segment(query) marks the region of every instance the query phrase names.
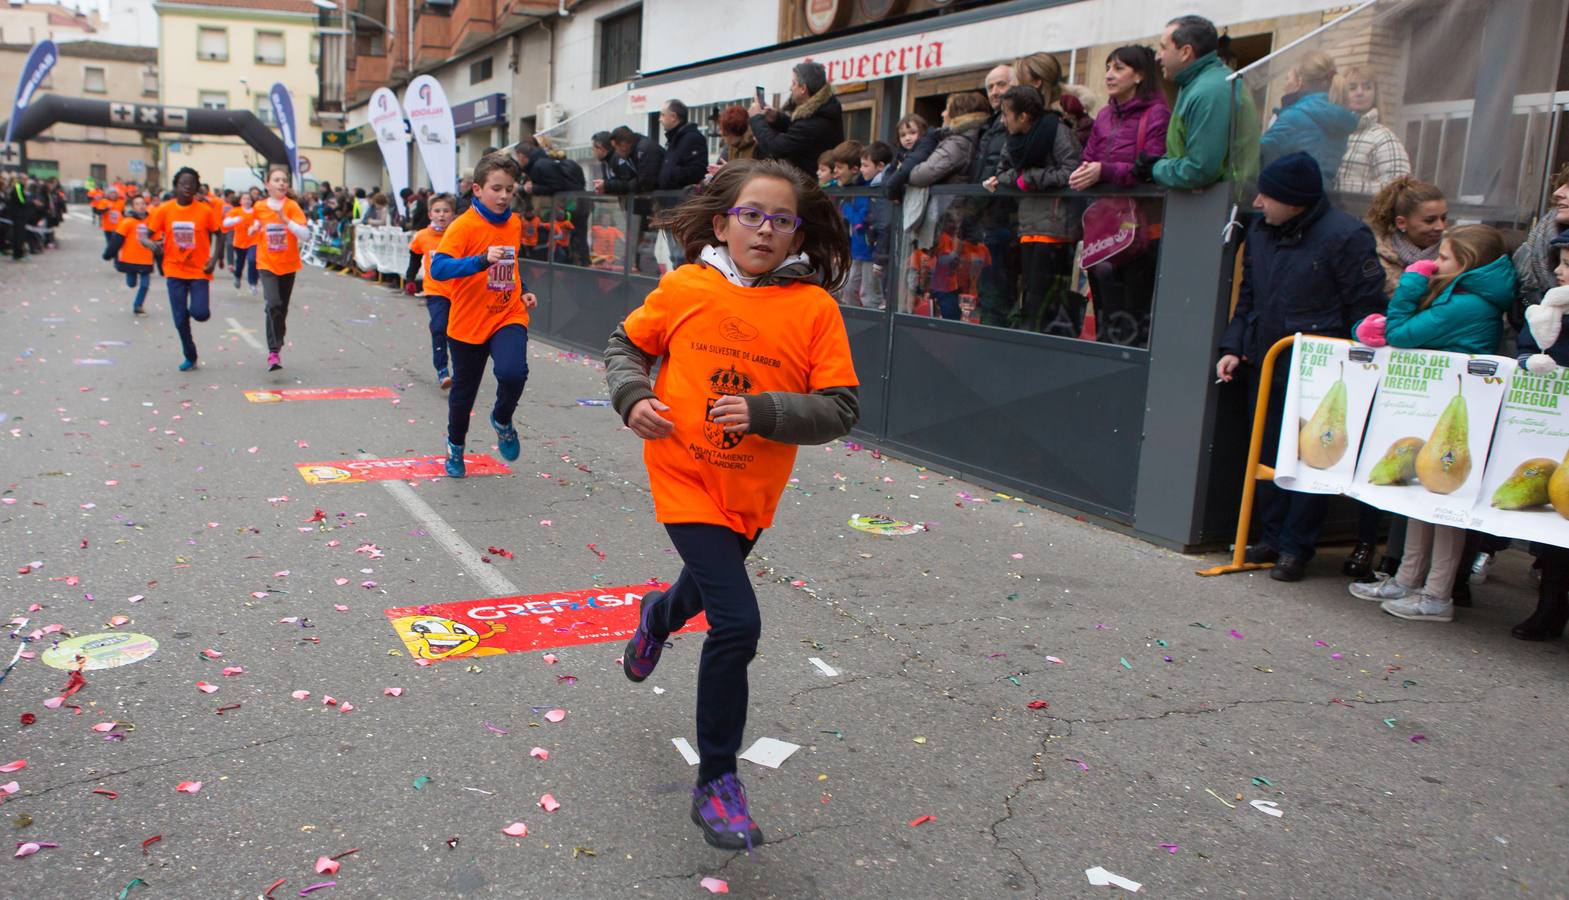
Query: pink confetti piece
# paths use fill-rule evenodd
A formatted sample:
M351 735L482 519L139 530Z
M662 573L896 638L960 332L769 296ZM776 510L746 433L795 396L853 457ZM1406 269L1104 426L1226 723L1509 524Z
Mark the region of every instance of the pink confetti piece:
M307 690L296 690L291 693L292 698L296 700L304 700L310 698L311 692Z
M336 881L328 881L314 884L302 889L298 892L298 896L306 896L318 890L338 885Z
M24 759L20 759L10 763L0 766L0 773L13 773L26 768L28 762Z
M255 591L250 594L254 599L265 599L270 595L264 591Z
M530 752L531 757L543 760L549 760L549 752L544 748L535 746Z
M334 579L335 585L342 586L348 584L349 578L339 577Z
M1332 645L1321 640L1317 640L1313 643L1315 647L1321 647L1326 648Z
M521 822L515 822L503 827L502 832L507 835L514 837L525 837L528 833L528 829L525 823Z
M210 694L219 690L218 686L203 681L199 681L195 684L198 690L204 693Z
M352 703L345 701L340 705L339 710L341 714L346 714L355 709Z
M1410 736L1409 740L1414 743L1420 743L1429 740L1425 734L1415 734Z
M541 796L537 804L547 812L553 812L561 808L561 805L552 795L548 793Z
M361 583L361 587L367 589L373 589L377 587L377 582L368 580Z
M482 722L482 724L485 729L493 733L500 735L505 735L509 734L509 731L493 725L487 721Z
M56 696L58 697L50 697L43 701L43 705L48 709L56 709L60 708L64 701L64 698Z
M176 791L191 794L195 794L199 792L203 783L200 781L182 781L177 786Z
M1176 854L1180 848L1179 845L1172 843L1162 843L1158 845L1161 849L1165 850L1170 854Z
M207 648L200 651L201 655L209 659L216 659L221 658L223 654L221 652L211 648Z
M327 706L334 706L338 704L337 699L330 695L323 695L322 701L322 705Z
M728 893L729 889L728 883L724 880L712 877L704 877L700 882L700 886L715 894Z
M1022 560L1024 557L1022 553L1011 553L1011 558L1015 560Z
M546 653L542 658L545 663L553 665L558 662L558 657L552 653Z
M103 733L111 731L117 726L117 722L110 721L106 722L98 723L92 726L92 730L96 732Z
M350 607L346 605L342 604L334 604L334 610L341 612L345 612L349 611Z
M247 453L252 454L256 454L260 448L256 446L251 447L247 448Z
M400 687L388 687L384 689L384 696L401 697L405 689Z
M1065 664L1064 661L1057 657L1053 656L1047 656L1046 659L1049 663L1061 665Z
M565 710L557 708L550 710L544 714L544 718L549 722L556 723L563 721L567 714Z
M1244 636L1241 633L1234 629L1228 631L1229 635L1238 640L1245 640Z
M8 795L13 794L19 791L19 783L13 780L13 781L0 785L0 793Z
M1339 652L1331 653L1331 658L1335 660L1343 660L1343 654Z
M340 863L327 856L319 856L315 864L315 871L319 874L336 874L340 868Z
M1074 763L1080 767L1082 771L1089 771L1090 767L1085 762L1080 759L1074 758L1063 758L1069 762Z
M20 842L15 853L15 857L25 857L37 853L42 849L42 845L36 842Z
M221 674L229 677L241 675L245 673L245 669L240 666L230 666L223 668Z

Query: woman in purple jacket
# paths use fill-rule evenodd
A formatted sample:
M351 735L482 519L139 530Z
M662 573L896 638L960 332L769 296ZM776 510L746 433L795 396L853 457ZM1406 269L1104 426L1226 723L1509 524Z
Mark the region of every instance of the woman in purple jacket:
M1098 114L1079 167L1068 180L1071 189L1083 191L1101 183L1129 187L1136 183L1131 170L1140 154L1163 157L1170 112L1160 88L1160 70L1153 51L1145 46L1122 46L1107 57L1105 79L1110 101ZM1147 245L1142 249L1128 249L1089 269L1099 341L1129 346L1148 347L1150 310L1155 282L1161 224L1161 203L1150 198L1137 203Z

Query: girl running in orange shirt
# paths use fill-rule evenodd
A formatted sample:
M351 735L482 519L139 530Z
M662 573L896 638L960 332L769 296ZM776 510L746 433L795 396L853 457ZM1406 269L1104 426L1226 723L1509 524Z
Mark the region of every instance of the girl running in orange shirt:
M258 280L256 238L251 232L254 215L254 201L249 191L238 194L237 206L231 208L223 224L232 229L231 238L234 252L232 262L234 277L234 286L237 291L241 288L242 276L247 274L252 295L258 292Z
M762 621L745 560L772 518L792 469L798 444L819 444L845 436L858 419L857 381L842 316L831 292L843 285L850 263L849 235L837 208L812 180L786 162L738 160L721 168L705 192L660 216L685 249L687 264L664 276L658 286L612 335L605 357L612 405L641 439L657 515L682 559L684 568L668 592L651 591L642 601L639 625L623 656L625 674L636 683L651 675L670 634L701 612L710 626L698 666L696 730L700 761L690 814L709 844L724 849L749 849L763 840L735 771L748 709L747 666L756 653ZM659 377L650 385L650 371L659 362Z
M529 312L538 302L521 280L516 257L521 238L521 223L509 206L522 171L515 160L504 152L485 156L476 167L469 210L448 226L428 268L432 283L447 282L451 300L447 331L449 352L453 363L453 382L450 389L446 473L455 479L465 476L464 443L487 358L491 360L498 390L490 421L498 436L498 451L508 462L519 458L520 440L512 419L528 376L527 351Z
M410 252L422 256L422 285L429 318L429 327L432 343L432 359L440 386L443 390L451 388L452 380L450 372L447 330L451 304L449 284L431 279L430 271L431 257L439 247L445 231L452 221L456 205L456 199L451 194L438 194L429 201L430 225L416 233L409 246Z
M117 227L118 245L116 268L125 275L127 287L136 289L133 305L133 314L139 316L146 315L143 307L153 269L152 251L143 243L143 238L150 237L146 222L148 216L145 199L139 195L133 197L126 208L125 216Z
M265 326L269 353L267 359L269 371L281 370L281 351L284 345L289 304L297 272L302 268L298 241L309 237L305 214L291 195L289 170L285 167L272 167L266 181L269 198L253 207L252 230L265 305Z
M148 216L148 228L150 239L143 244L162 256L162 269L166 280L174 322L181 341L184 358L178 369L188 372L197 365L198 354L191 330L190 321L205 322L210 318L210 284L222 247L221 221L218 212L208 203L194 201L200 186L200 176L193 168L183 167L174 177L174 201L162 204Z

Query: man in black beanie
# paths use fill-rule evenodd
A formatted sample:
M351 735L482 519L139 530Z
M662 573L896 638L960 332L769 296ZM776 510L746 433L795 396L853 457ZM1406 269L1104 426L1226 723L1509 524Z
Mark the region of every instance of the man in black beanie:
M1250 227L1244 255L1243 279L1236 307L1222 337L1216 373L1224 383L1241 373L1249 389L1248 410L1254 409L1259 385L1259 366L1270 347L1284 336L1300 333L1349 339L1352 325L1368 315L1384 312L1387 301L1373 235L1365 223L1329 205L1318 164L1308 153L1298 152L1278 159L1261 171L1254 206L1263 215ZM1280 581L1298 581L1312 556L1327 508L1328 496L1279 490L1268 482L1260 486L1258 509L1259 538L1247 551L1248 562L1275 562L1270 577ZM1261 460L1271 464L1275 457L1292 354L1279 355L1273 377Z

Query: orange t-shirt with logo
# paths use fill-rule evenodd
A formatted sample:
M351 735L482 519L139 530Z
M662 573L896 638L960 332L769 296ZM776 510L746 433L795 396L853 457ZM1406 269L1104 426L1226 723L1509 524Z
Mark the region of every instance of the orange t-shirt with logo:
M101 229L106 232L113 232L117 230L119 224L123 217L125 202L122 198L115 200L105 200L105 205L100 222Z
M144 265L151 266L154 262L152 251L141 244L138 238L144 236L151 240L150 234L147 230L147 223L145 219L139 219L127 215L120 223L116 230L124 239L117 256L120 262L132 265Z
M428 226L416 233L410 243L409 252L422 255L422 279L425 293L437 296L450 298L451 283L432 280L430 276L430 264L432 256L440 246L445 231L438 232L432 227Z
M498 330L510 324L529 325L529 313L521 299L524 289L515 255L521 239L521 224L516 214L512 214L499 226L491 223L472 207L447 227L435 251L455 259L487 256L490 247L498 246L512 251L512 257L490 265L477 273L445 282L451 301L447 332L449 338L472 344L483 344Z
M176 200L161 205L148 216L147 225L155 240L163 240L163 268L165 278L212 280L212 275L204 270L210 256L211 235L221 233L221 221L211 205L198 201L182 206Z
M281 210L274 210L266 199L255 204L252 211L255 223L259 226L252 236L257 253L257 269L279 275L284 275L296 272L302 267L297 240L287 226L288 220L303 225L307 221L302 209L293 199L284 198Z
M538 215L532 215L521 219L522 225L522 235L521 246L533 248L538 246L540 235L543 223Z
M645 442L644 455L659 522L671 524L698 523L721 525L748 536L770 526L796 457L797 447L748 434L730 434L708 419L710 409L721 396L775 392L808 393L832 387L858 386L844 323L837 302L818 285L799 283L754 289L735 285L716 269L689 263L663 276L657 288L624 321L627 336L648 355L663 358L653 390L670 409L661 414L676 426L671 436Z
M232 230L232 243L235 248L243 250L248 249L256 243L256 237L250 231L254 218L254 207L249 212L242 207L232 207L225 218L238 218L239 220Z
M625 235L622 230L612 225L608 226L590 226L591 237L592 255L598 259L608 262L614 263L619 256L619 246Z

